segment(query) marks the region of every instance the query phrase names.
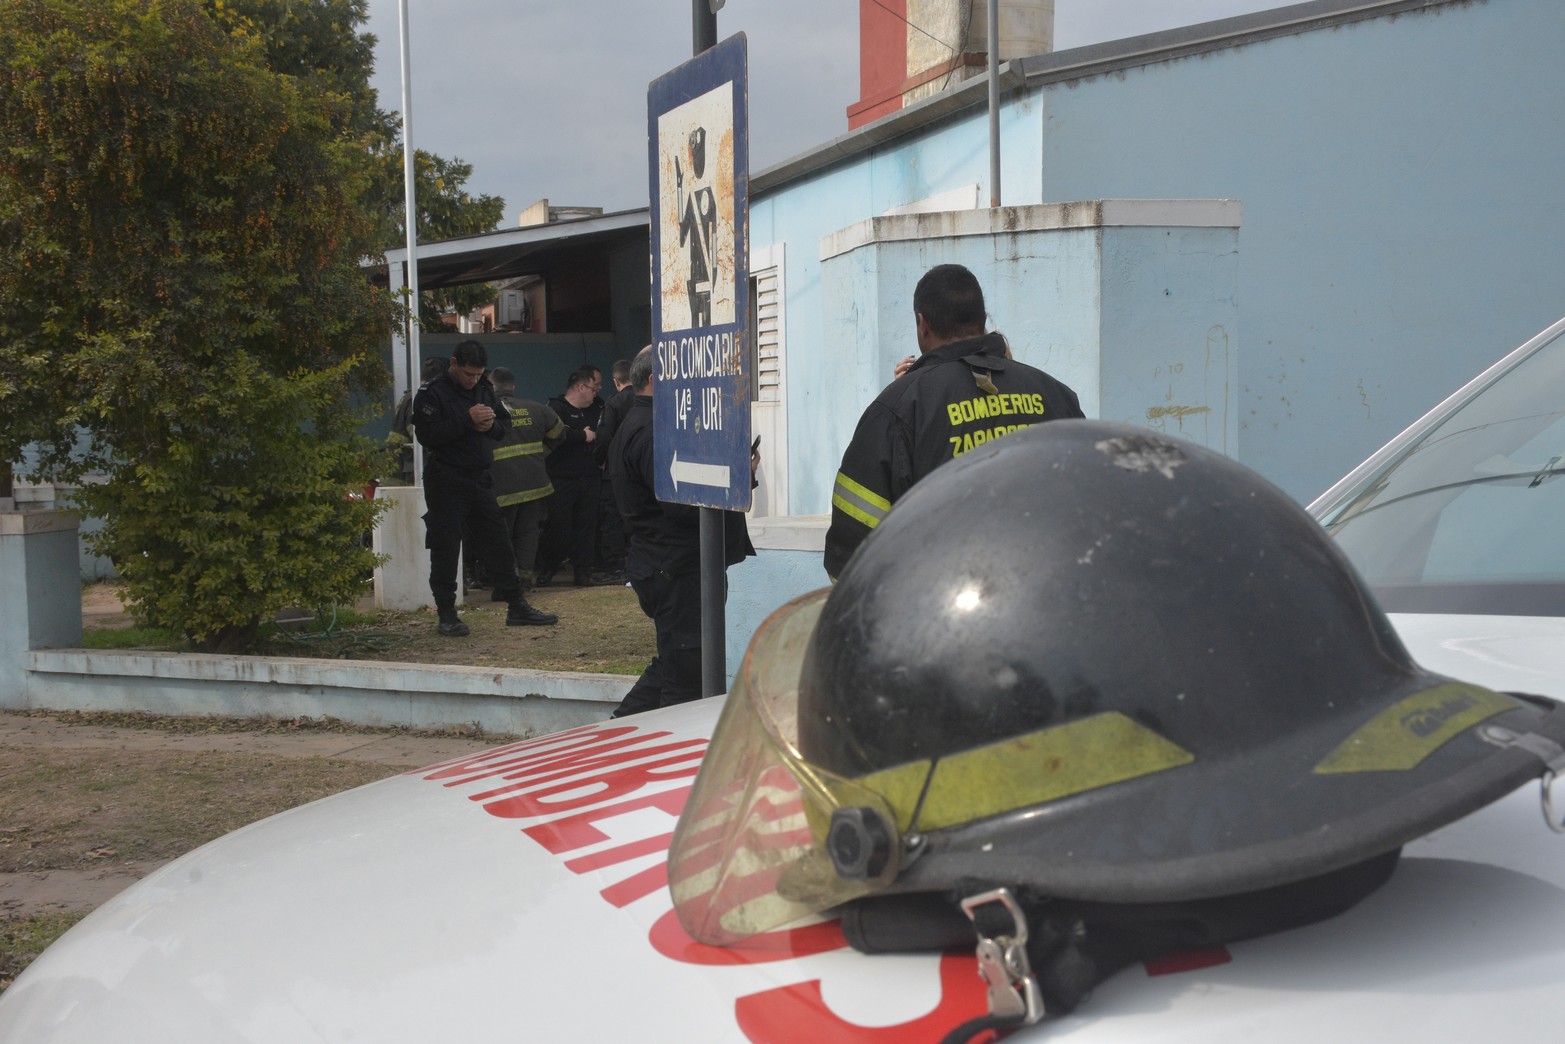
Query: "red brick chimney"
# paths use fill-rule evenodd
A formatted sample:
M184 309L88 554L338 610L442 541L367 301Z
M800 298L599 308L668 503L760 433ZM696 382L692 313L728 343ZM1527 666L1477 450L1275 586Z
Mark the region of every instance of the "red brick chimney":
M857 128L970 77L983 75L987 58L987 0L860 0L860 99L847 109L849 129ZM999 0L1000 61L1050 52L1053 45L1054 0Z

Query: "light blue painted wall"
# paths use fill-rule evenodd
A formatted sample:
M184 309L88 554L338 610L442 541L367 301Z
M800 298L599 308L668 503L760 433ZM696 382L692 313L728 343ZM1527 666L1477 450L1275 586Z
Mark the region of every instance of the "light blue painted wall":
M821 565L821 555L814 552L769 550L728 570L729 593L725 609L725 663L729 679L734 678L742 663L744 654L755 631L770 614L791 599L827 585L829 581Z
M1103 347L1102 397L1087 412L1094 417L1143 425L1234 455L1240 411L1234 395L1238 368L1240 312L1235 295L1241 268L1240 232L1234 229L1114 228L1103 234L1101 343Z
M1565 12L1558 0L1477 0L1307 32L1012 92L1003 110L1002 189L1006 205L1100 199L1236 199L1244 204L1243 228L1217 249L1230 272L1226 322L1208 323L1198 308L1178 314L1202 288L1182 284L1178 234L1162 250L1128 236L1105 243L1105 284L1125 287L1110 306L1091 301L1091 287L1049 284L1081 273L1043 260L993 279L976 257L996 322L1027 360L1076 383L1091 414L1140 422L1221 445L1305 502L1464 381L1565 311L1565 213L1555 201L1565 161ZM857 417L912 342L907 317L919 257L886 272L884 256L823 280L821 238L868 217L977 182L988 202L987 122L981 107L752 198L752 242L786 244L790 510L800 516L828 511L830 482ZM732 577L767 593L770 605L730 598L730 664L770 607L821 582L809 552L767 552ZM1073 351L1094 337L1117 347L1114 373L1084 374ZM1222 399L1228 415L1176 410L1149 417L1154 406L1196 407ZM1172 334L1173 345L1147 338L1148 326ZM1036 307L1039 299L1068 302L1058 313Z
M916 351L910 319L912 282L904 287L906 306L893 327L870 325L884 318L862 316L859 301L841 285L822 285L821 239L854 223L944 193L978 184L983 203L989 199L987 122L959 119L929 130L925 144L913 150L905 141L873 150L859 160L793 181L782 191L751 197L750 234L753 249L785 243L785 264L790 474L789 511L798 516L829 511L829 486L860 411L885 383L897 358ZM1035 99L1022 96L1010 99L1001 125L1008 152L1002 154L1002 185L1007 203L1038 202L1040 126ZM844 340L860 345L852 354L843 354ZM825 475L824 486L810 477Z
M1565 217L1554 199L1565 162L1565 10L1556 0L1488 0L1357 22L1040 87L1008 95L1005 111L1002 185L1006 204L1124 198L1241 200L1245 213L1237 298L1246 336L1240 353L1235 329L1226 331L1241 403L1232 452L1305 502L1468 377L1565 312ZM811 476L832 473L855 416L907 343L882 314L874 348L865 329L853 341L863 353L843 359L831 327L864 323L851 299L820 289L819 239L851 223L976 182L987 200L987 124L982 110L974 110L815 176L796 180L753 201L753 242L788 244L791 509L798 514L825 510ZM1023 329L997 299L996 326ZM1049 332L1026 330L1019 343L1050 343ZM1103 320L1135 327L1130 313Z
M1222 197L1244 201L1239 291L1244 337L1239 363L1239 457L1306 502L1469 377L1565 312L1565 213L1558 205L1565 151L1565 6L1555 0L1491 0L1381 18L1046 87L1039 95L1043 131L1042 180L1044 199Z
M824 432L836 430L845 445L864 406L886 385L896 359L912 350L912 287L932 265L957 262L983 274L993 324L1007 335L1018 358L1041 365L1077 389L1088 412L1099 413L1099 400L1166 431L1184 423L1181 433L1219 450L1232 442L1236 411L1227 331L1236 329L1237 207L1159 203L1134 208L1142 219L1161 217L1167 225L1081 224L1083 208L1039 207L889 218L856 224L822 250L818 279L824 312L821 358L832 361L839 407L830 417L792 417L790 424L806 427L804 442L826 443ZM730 671L737 670L748 638L765 617L786 600L825 584L819 552L768 546L763 536L760 556L730 572L727 657ZM828 513L831 482L841 452L833 446L829 460L794 484L794 499L812 514ZM1174 224L1180 220L1212 222L1198 226Z

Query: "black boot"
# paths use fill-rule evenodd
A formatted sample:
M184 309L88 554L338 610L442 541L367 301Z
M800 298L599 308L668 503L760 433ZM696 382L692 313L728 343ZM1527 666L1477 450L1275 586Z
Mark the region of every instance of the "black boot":
M442 636L458 637L470 635L470 629L467 624L461 621L454 608L438 608L438 631Z
M522 596L518 595L510 604L506 620L507 626L550 625L559 622L556 614L544 612L530 605Z

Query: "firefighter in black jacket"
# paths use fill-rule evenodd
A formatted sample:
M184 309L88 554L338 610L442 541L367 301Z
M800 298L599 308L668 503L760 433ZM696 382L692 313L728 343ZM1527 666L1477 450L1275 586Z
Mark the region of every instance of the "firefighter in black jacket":
M582 367L568 375L565 392L550 399L548 405L565 425L565 431L545 462L554 491L547 500L546 519L538 550L536 582L539 587L548 586L565 558L571 559L576 586L592 585L591 569L595 554L602 473L592 450L603 404L597 396L597 385L590 368Z
M825 568L835 581L855 550L909 488L940 465L1010 431L1047 420L1085 417L1073 390L1047 373L1011 359L1003 336L984 332L986 314L982 289L971 272L960 265L937 265L921 278L913 296L920 356L867 407L845 452L833 489L831 522L826 536Z
M469 627L459 619L455 607L457 566L465 527L484 563L499 599L509 603L507 625L545 625L557 622L557 616L534 609L521 594L512 548L495 498L490 471L493 449L503 439L509 427L508 417L485 374L488 353L480 342L468 340L456 345L447 371L421 388L413 401L414 435L425 449L426 545L431 553L430 586L439 617L439 633L449 636L467 636Z

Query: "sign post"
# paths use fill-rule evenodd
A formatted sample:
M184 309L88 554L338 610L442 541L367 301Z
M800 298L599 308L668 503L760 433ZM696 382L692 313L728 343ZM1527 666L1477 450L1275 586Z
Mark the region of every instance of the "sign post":
M654 81L648 91L651 304L653 341L655 493L660 500L710 509L702 512L703 695L714 695L725 687L723 600L725 594L722 510L747 510L751 503L748 319L749 309L747 44L743 34L736 34Z

